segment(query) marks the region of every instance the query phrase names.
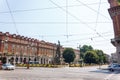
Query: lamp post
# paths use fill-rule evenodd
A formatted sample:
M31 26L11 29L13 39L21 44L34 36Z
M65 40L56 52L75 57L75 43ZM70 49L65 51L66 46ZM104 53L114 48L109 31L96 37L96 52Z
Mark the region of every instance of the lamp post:
M100 52L98 53L99 59L99 69L101 69L101 65L102 59L102 52Z
M83 59L80 52L81 48L81 45L80 45L77 47L79 51L79 59L80 57L79 61L80 67L83 67Z
M13 50L13 55L14 59L13 64L15 67L15 58L14 47Z
M27 68L28 70L29 68L29 49L30 45L27 46L28 57Z
M30 58L30 52L31 54L30 49L33 45L32 43L28 43L27 49L28 55L28 60L27 65L27 69L29 69L30 65L29 66Z

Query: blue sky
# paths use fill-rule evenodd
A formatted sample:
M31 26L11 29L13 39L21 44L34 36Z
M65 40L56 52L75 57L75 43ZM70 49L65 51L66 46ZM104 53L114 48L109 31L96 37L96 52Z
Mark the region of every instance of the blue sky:
M91 1L85 0L37 0L0 0L0 31L5 32L9 32L12 34L17 34L29 37L35 38L40 40L44 40L47 42L57 43L58 39L64 47L70 47L77 48L79 44L80 45L82 46L85 44L93 46L94 49L100 49L104 51L104 52L108 54L112 53L116 51L114 46L110 43L110 38L114 38L113 25L110 17L108 13L109 4L108 4L107 0L89 0Z

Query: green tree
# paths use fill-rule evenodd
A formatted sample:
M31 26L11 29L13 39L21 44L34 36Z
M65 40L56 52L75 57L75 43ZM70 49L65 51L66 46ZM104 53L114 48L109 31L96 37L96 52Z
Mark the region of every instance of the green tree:
M109 55L104 53L103 59L103 63L109 63L109 58L110 56Z
M98 56L99 60L98 58L98 62L99 64L103 62L103 51L101 50L94 50Z
M74 61L75 57L76 57L73 49L71 48L66 48L63 52L63 57L65 62L70 64L70 63Z
M95 50L95 51L99 58L98 62L99 64L104 63L108 62L107 61L105 54L102 50Z
M97 63L98 61L98 55L94 52L96 51L88 51L85 53L84 62L89 64L93 63Z
M93 50L93 47L89 45L83 45L80 49L80 57L84 59L85 54L88 50L89 51Z
M117 1L120 3L120 0Z

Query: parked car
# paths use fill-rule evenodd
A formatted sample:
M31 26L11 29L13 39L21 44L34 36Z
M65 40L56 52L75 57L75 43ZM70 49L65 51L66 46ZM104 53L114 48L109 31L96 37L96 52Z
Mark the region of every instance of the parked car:
M120 70L120 64L116 63L114 64L112 64L108 66L108 70L113 72L113 71L117 70L116 71Z
M115 66L113 65L118 65L118 63L111 63L108 67Z
M14 70L15 68L15 66L8 63L2 65L2 69L7 70Z

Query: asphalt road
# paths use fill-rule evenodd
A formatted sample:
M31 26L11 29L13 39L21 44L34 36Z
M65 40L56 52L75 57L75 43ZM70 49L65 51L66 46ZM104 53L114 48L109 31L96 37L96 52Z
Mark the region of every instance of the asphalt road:
M120 80L120 72L109 72L108 70L104 70L98 69L99 67L97 66L93 66L95 67L91 67L75 68L64 67L62 68L32 68L28 69L24 68L17 68L14 70L8 71L10 70L0 70L0 80ZM104 68L107 66L102 66L102 68Z

